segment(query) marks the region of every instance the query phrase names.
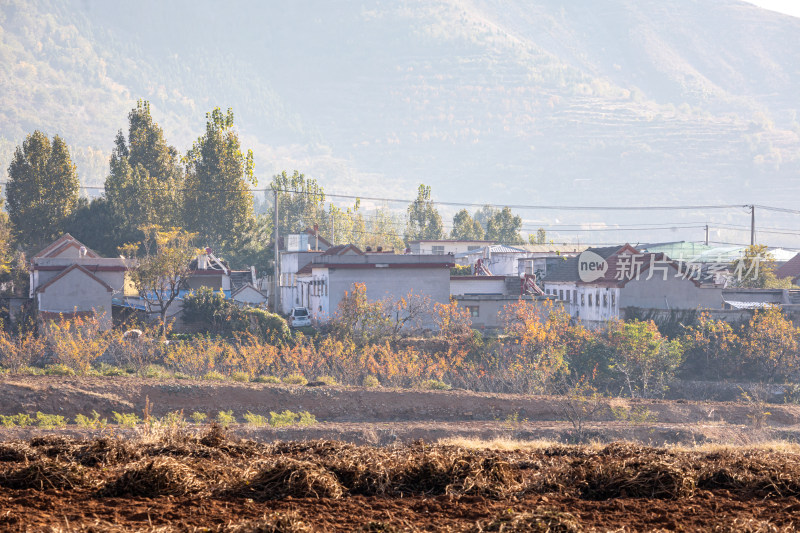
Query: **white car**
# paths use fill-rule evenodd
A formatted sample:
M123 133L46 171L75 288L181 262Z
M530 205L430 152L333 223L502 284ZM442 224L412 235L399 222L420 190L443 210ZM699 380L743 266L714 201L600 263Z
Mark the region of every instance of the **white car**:
M289 325L294 328L307 326L311 326L310 314L307 308L303 307L296 307L291 310L289 317Z

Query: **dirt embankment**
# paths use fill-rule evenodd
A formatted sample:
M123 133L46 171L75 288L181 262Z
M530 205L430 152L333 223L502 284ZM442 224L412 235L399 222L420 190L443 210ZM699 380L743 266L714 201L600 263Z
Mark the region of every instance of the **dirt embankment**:
M249 411L262 414L281 410L309 411L321 421L342 423L355 422L502 422L512 419L518 422L557 422L566 420L562 400L555 397L480 393L465 391L432 391L346 387L312 387L263 384L177 380L161 381L134 378L27 376L4 376L0 381L0 414L44 412L63 415L71 419L78 413L87 414L94 410L104 416L111 416L113 412L141 414L149 400L152 415L161 416L172 411L215 413L221 410L232 410L238 417ZM725 402L692 402L680 400L629 400L616 398L604 400L604 406L594 417L595 422L612 422L618 420L610 408L645 409L652 413L652 420L662 424L748 424L756 407L748 404ZM786 428L800 424L800 405L768 405L770 426Z

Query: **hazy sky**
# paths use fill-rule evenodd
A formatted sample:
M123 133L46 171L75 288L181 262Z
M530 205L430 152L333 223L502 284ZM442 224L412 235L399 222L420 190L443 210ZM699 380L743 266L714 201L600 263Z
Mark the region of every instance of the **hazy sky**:
M745 0L751 3L759 6L763 8L791 15L796 17L800 17L800 0Z

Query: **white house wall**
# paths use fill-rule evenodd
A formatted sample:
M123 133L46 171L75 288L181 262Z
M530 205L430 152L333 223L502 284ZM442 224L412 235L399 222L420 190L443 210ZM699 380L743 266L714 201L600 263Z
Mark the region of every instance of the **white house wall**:
M565 309L569 311L570 315L583 321L605 321L618 318L620 306L619 295L620 288L580 285L573 282L550 282L545 284L545 293L554 296L564 302Z

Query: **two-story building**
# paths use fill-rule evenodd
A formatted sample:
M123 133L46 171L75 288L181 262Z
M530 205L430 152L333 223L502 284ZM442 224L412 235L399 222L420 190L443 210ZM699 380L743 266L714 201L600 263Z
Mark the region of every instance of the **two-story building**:
M122 294L125 284L126 260L121 258L104 258L67 233L33 256L30 263L30 297L34 299L41 318L45 320L90 315L98 317L104 329L112 326L112 297Z

